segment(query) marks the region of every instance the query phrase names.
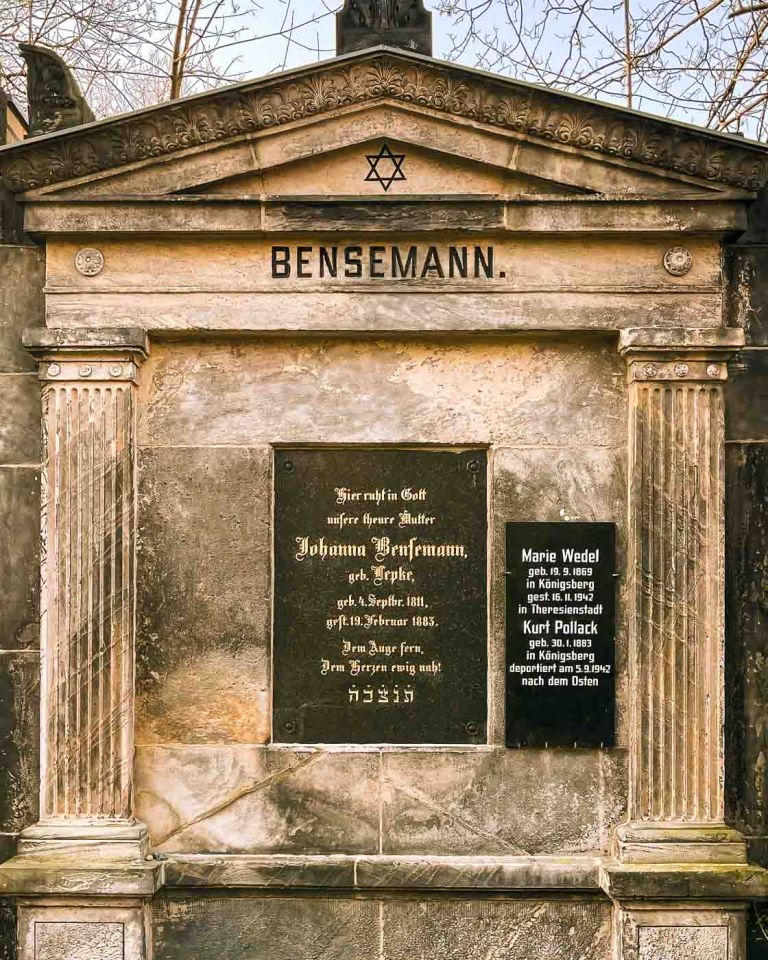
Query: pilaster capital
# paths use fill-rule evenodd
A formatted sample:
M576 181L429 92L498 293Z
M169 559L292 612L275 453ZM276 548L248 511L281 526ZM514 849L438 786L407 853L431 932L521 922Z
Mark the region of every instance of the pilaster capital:
M22 338L23 346L39 361L39 379L48 382L137 382L139 365L148 357L149 345L146 331L137 327L90 328L88 329L32 328L25 331Z
M628 377L630 381L701 381L714 382L727 380L727 361L744 346L744 331L739 328L629 328L620 332L619 351L628 362Z

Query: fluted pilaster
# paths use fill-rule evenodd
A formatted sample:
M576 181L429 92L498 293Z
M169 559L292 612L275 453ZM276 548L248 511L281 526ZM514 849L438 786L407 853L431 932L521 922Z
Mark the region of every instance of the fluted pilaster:
M738 835L723 828L724 608L724 382L727 378L727 360L744 339L740 330L669 331L624 331L620 347L628 363L629 403L629 515L628 574L630 661L630 754L629 823L616 832L622 858L650 860L743 859L745 851Z
M80 331L43 331L29 347L39 359L42 387L43 461L41 539L41 823L24 834L28 843L52 835L72 838L84 826L106 838L132 822L133 710L135 611L136 439L136 389L139 366L146 355L145 336L130 330L100 331L99 338Z

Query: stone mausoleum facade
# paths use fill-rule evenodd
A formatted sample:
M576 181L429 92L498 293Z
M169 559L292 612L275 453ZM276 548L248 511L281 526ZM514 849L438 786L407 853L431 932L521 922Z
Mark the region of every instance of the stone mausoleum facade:
M0 149L4 246L0 246L0 528L2 532L0 871L8 959L37 960L737 960L759 955L761 901L768 898L766 807L768 446L765 188L768 147L461 67L399 46L397 31L345 33L350 51L331 60L117 117L55 129ZM604 674L553 693L524 682L512 647L532 629L515 592L516 562L530 561L523 578L564 575L546 544L598 530L609 546L570 553L578 567L585 609L599 612ZM523 664L561 655L590 664L591 639L527 642ZM541 550L516 549L530 530ZM580 633L567 615L555 632Z

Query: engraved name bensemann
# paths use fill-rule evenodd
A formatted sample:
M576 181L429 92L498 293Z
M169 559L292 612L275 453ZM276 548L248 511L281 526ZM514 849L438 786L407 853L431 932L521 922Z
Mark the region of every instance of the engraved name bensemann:
M388 280L413 279L485 279L504 278L506 274L495 267L493 246L469 246L451 245L447 247L411 245L381 245L315 246L311 245L283 246L271 246L271 276L275 279L298 278Z
M475 742L483 736L485 717L485 631L486 505L485 451L369 450L305 450L277 451L275 513L275 738L311 742Z

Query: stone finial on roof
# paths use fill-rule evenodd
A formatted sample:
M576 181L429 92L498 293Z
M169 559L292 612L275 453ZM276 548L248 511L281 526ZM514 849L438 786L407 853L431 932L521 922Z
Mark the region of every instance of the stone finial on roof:
M44 46L21 43L19 48L27 64L27 79L29 126L29 136L33 137L90 122L94 117L69 67L58 54Z
M336 15L337 55L380 45L397 47L432 56L431 13L424 8L423 0L345 0L343 7Z

